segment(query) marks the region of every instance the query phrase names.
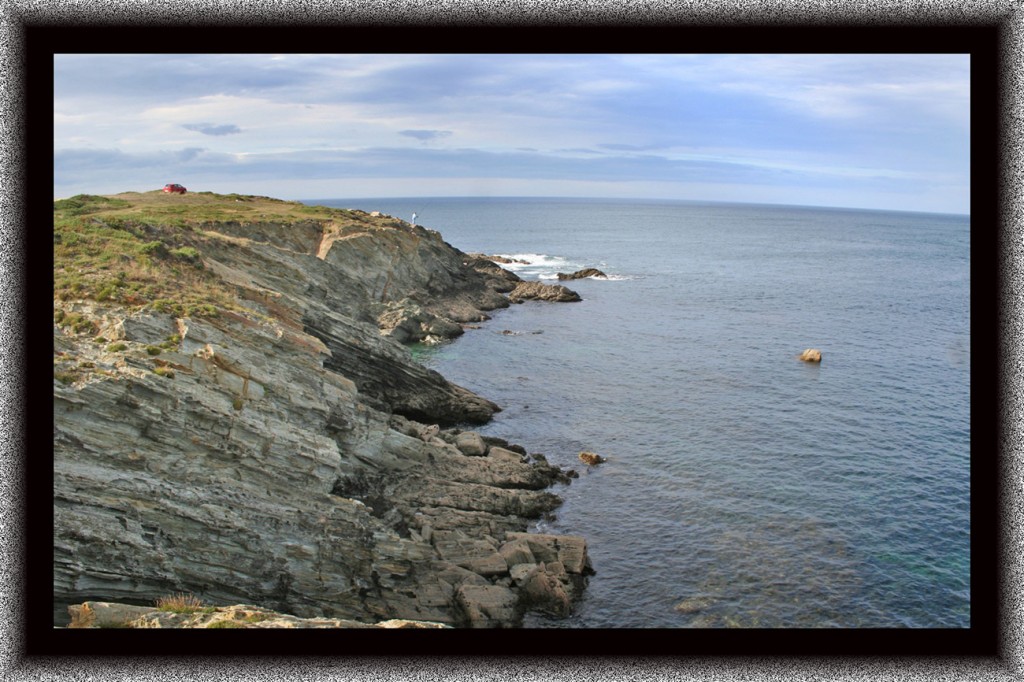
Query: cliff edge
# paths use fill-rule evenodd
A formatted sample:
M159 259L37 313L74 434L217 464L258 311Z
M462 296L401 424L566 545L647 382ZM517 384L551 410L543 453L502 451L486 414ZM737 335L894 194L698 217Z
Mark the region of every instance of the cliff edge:
M504 305L519 283L516 275L446 244L438 233L391 217L242 195L191 194L184 196L151 193L71 197L54 204L54 619L66 618L67 606L92 601L148 605L169 592L192 592L213 605L252 604L302 618L336 618L368 623L390 620L426 621L461 627L515 627L527 610L566 616L592 573L583 538L525 533L528 522L554 510L561 500L547 489L570 475L516 446L463 429L489 420L499 407L418 364L403 343L452 338Z

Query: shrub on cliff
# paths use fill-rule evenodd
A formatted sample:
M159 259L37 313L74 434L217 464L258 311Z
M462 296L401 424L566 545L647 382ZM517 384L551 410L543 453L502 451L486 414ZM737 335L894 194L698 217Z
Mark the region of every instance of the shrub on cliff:
M217 309L238 309L237 299L220 280L204 270L199 249L182 241L196 241L197 237L170 226L138 225L131 222L54 210L54 294L61 300L89 299L139 307L161 300L163 309L180 316L215 314Z
M82 215L112 208L121 208L130 205L127 201L94 195L79 194L70 198L54 201L54 210L63 212L68 215Z
M156 601L157 610L179 614L206 613L211 613L215 611L215 607L207 606L198 598L191 594L179 593L158 598Z

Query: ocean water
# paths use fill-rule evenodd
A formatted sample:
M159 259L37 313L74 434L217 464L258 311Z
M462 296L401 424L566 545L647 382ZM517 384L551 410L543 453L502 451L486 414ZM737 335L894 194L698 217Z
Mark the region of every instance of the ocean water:
M504 407L480 432L505 438L581 475L557 491L566 502L537 531L585 535L596 573L576 614L562 621L533 616L526 626L555 628L894 627L970 627L970 224L967 216L774 206L612 200L431 199L317 201L335 206L379 210L434 229L459 250L513 256L530 264L513 266L524 279L552 280L556 273L598 266L609 278L566 282L584 298L580 303L527 302L495 313L492 320L449 344L413 349L423 363ZM810 346L823 351L821 365L802 363L795 356ZM585 449L609 458L591 470L576 458Z

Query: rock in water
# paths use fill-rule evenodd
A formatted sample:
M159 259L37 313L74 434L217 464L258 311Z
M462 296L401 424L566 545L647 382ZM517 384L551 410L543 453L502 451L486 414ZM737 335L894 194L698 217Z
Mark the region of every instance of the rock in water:
M468 255L471 257L490 261L495 263L506 264L530 264L527 260L510 258L498 255L489 255L477 253L473 253Z
M594 466L606 462L606 458L591 452L582 452L578 455L579 459L590 466Z
M822 358L821 350L811 348L803 351L804 352L797 357L804 362L820 363Z
M538 300L558 302L577 302L582 300L578 293L561 285L551 285L535 281L523 281L518 283L508 296L508 300L514 303L520 303L526 300Z
M562 273L557 273L557 278L560 280L573 280L594 277L607 278L606 274L600 270L595 268L586 268L570 274Z

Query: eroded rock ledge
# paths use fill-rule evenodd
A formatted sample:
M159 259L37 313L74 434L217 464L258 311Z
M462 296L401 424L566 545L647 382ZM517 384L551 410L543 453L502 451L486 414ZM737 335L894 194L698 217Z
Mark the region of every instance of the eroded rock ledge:
M583 538L525 534L529 521L551 513L561 501L549 488L573 476L524 449L453 426L486 422L499 407L416 363L400 342L458 335L465 323L486 320L486 311L506 305L519 279L491 262L468 256L444 243L437 233L391 221L344 226L210 223L192 240L204 267L232 287L246 306L201 319L89 300L55 300L54 351L54 619L65 620L68 606L89 601L149 605L167 593L187 591L214 605L252 604L296 618L323 618L367 624L398 620L462 627L515 627L528 610L566 616L592 572Z
M411 628L434 629L450 627L439 623L393 619L371 624L358 621L334 618L301 618L253 605L237 605L205 608L187 612L164 611L154 607L145 607L106 602L87 601L81 604L68 606L68 611L71 619L68 628L77 629L85 628L116 629L126 628L143 629L157 628L168 629L204 628L209 629L235 628L239 629L298 628L320 629L375 628L388 629Z

